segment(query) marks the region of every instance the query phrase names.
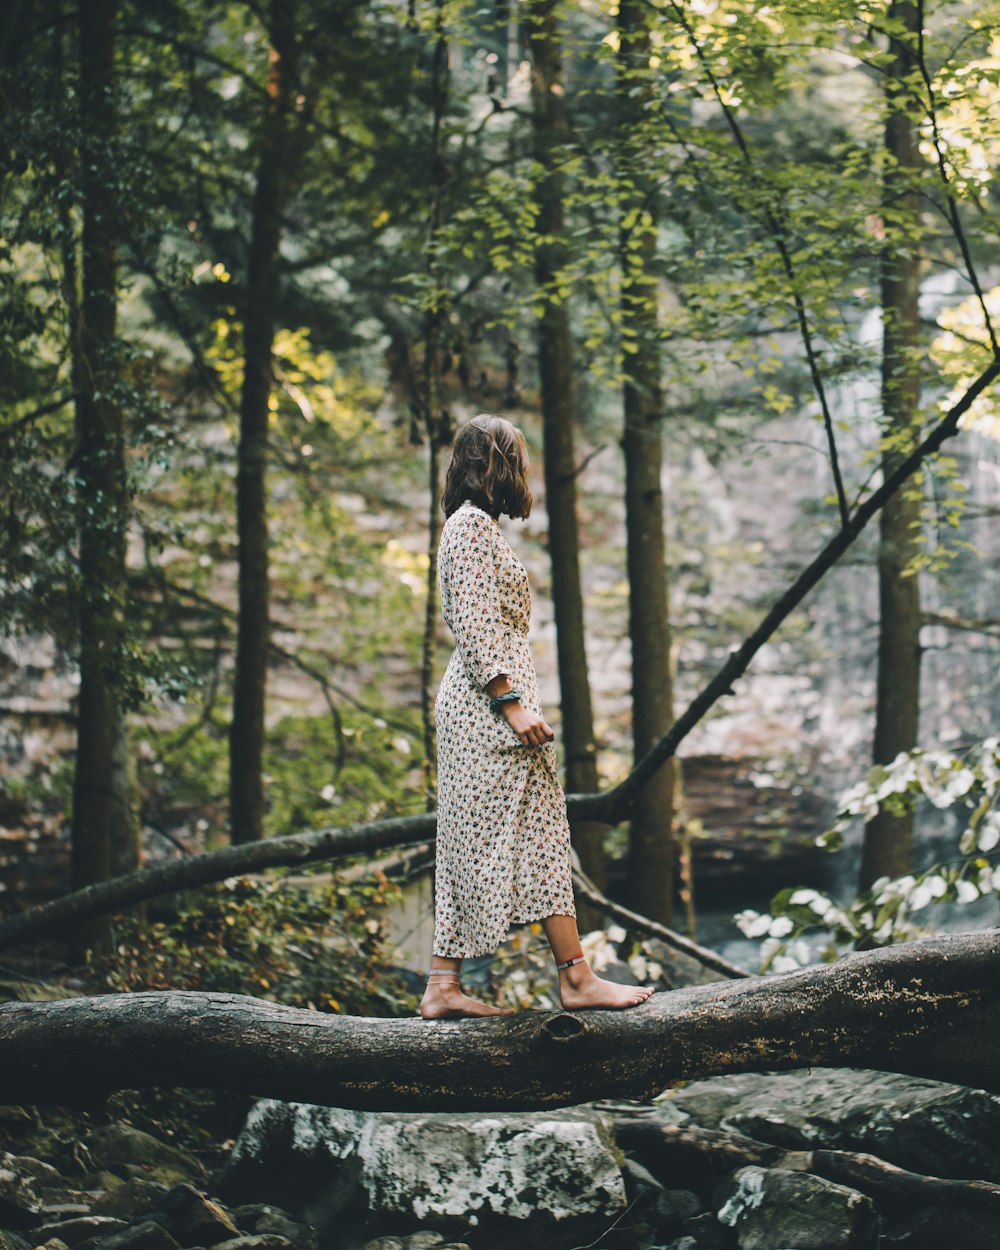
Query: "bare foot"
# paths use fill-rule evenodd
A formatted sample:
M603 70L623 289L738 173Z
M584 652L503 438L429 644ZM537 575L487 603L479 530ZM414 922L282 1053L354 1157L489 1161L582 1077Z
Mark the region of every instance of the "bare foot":
M622 1009L636 1006L646 1001L655 991L655 987L626 985L608 981L598 977L585 962L560 972L560 998L563 1008L569 1010L602 1008L607 1009Z
M479 1001L464 994L457 980L441 978L444 984L436 983L436 977L426 988L420 1004L419 1013L425 1019L442 1019L477 1018L498 1015L507 1015L514 1014L513 1009L502 1009Z

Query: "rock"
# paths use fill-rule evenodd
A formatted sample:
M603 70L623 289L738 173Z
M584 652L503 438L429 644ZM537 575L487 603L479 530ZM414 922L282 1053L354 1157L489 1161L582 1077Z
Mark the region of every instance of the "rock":
M126 1226L126 1222L120 1219L108 1216L87 1215L48 1223L33 1230L33 1238L37 1239L36 1244L50 1237L57 1237L71 1247L83 1242L120 1230Z
M131 1178L125 1182L115 1176L114 1186L94 1200L91 1209L94 1214L107 1215L132 1222L139 1220L149 1212L160 1209L169 1190L165 1185L145 1178Z
M33 1108L14 1106L0 1106L0 1130L5 1140L11 1141L21 1136L28 1135L40 1126L37 1114Z
M26 1239L11 1231L7 1231L0 1229L0 1250L32 1250L33 1242Z
M710 1213L704 1213L684 1221L681 1240L690 1242L696 1250L731 1250L733 1243L733 1234Z
M491 1216L515 1221L536 1219L541 1211L557 1222L583 1216L616 1217L626 1205L621 1160L611 1136L610 1121L598 1113L575 1111L514 1115L372 1115L357 1146L370 1209L420 1220L452 1217L474 1225Z
M64 1183L61 1175L55 1167L32 1156L0 1153L0 1167L10 1170L37 1188L44 1186L62 1187Z
M663 1190L663 1185L640 1163L635 1159L627 1158L623 1167L627 1195L630 1201L638 1194L657 1195Z
M180 1250L181 1243L161 1224L151 1219L127 1226L121 1230L103 1237L89 1244L87 1250Z
M776 1250L780 1247L793 1247L797 1250L875 1250L878 1240L878 1220L871 1200L859 1192L809 1174L750 1166L739 1169L721 1188L725 1199L718 1213L719 1221L736 1229L740 1250Z
M673 1091L656 1110L669 1113L675 1123L678 1111L703 1127L731 1129L791 1149L821 1147L869 1152L912 1171L955 1178L977 1178L1000 1182L1000 1096L955 1085L889 1073L849 1069L814 1069L806 1071L725 1076L696 1081Z
M41 1222L41 1202L31 1180L0 1161L0 1227L15 1231L33 1228Z
M404 1239L390 1236L385 1236L374 1239L364 1244L363 1250L406 1250Z
M244 1235L225 1241L216 1243L217 1250L292 1250L292 1242L286 1238L275 1234Z
M437 1232L428 1230L415 1233L404 1238L405 1250L439 1250L443 1245L445 1239L443 1235ZM453 1247L457 1243L451 1243Z
M240 1210L239 1204L259 1204L262 1198L322 1231L332 1226L337 1217L356 1201L360 1169L355 1149L364 1121L363 1113L344 1111L337 1112L307 1104L295 1104L266 1099L258 1101L251 1110L228 1160L213 1184L214 1192L234 1210Z
M176 1186L163 1198L159 1209L164 1213L168 1229L186 1247L196 1246L208 1247L240 1237L240 1232L230 1216L221 1205L202 1194L190 1184L183 1183ZM272 1250L284 1250L275 1246Z
M248 1191L278 1204L317 1227L322 1242L335 1220L351 1203L388 1218L461 1222L466 1226L488 1221L539 1221L614 1220L626 1206L621 1156L614 1144L610 1117L588 1109L518 1114L473 1114L367 1113L262 1099L252 1110L215 1188L226 1202L243 1201Z
M320 1250L316 1230L306 1223L295 1221L288 1212L269 1204L247 1204L231 1209L230 1215L242 1232L256 1234L275 1234L288 1239L297 1250Z
M940 1250L944 1247L954 1245L961 1246L963 1250L995 1250L1000 1244L1000 1216L980 1211L947 1209L938 1207L925 1207L912 1212L907 1218L893 1226L883 1238L881 1246L895 1250Z
M161 1185L168 1190L178 1185L201 1179L193 1176L188 1169L172 1166L160 1166L132 1164L119 1165L119 1170L124 1180L135 1179L145 1179Z
M166 1143L151 1135L126 1124L117 1123L92 1129L85 1140L96 1168L109 1170L123 1176L147 1177L151 1168L177 1175L177 1180L204 1179L204 1169L197 1159L181 1147Z
M697 1195L690 1190L677 1189L673 1190L662 1190L657 1197L655 1212L655 1222L661 1230L669 1231L703 1212L703 1204Z
M69 1250L68 1244L57 1237L51 1237L35 1250Z
M91 1204L87 1203L70 1201L54 1202L44 1201L41 1210L43 1221L50 1224L58 1221L71 1219L88 1215L94 1212Z

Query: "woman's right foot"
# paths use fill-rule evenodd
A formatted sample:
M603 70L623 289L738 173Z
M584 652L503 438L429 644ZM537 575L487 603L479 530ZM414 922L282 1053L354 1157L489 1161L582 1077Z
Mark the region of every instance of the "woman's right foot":
M590 968L585 962L560 972L560 1001L565 1010L593 1009L623 1009L639 1005L647 1000L655 991L655 987L627 985L600 979Z
M463 992L457 979L441 978L439 984L437 977L428 983L420 1004L419 1013L424 1019L434 1020L439 1019L480 1018L489 1016L514 1014L514 1010L495 1007L470 997Z

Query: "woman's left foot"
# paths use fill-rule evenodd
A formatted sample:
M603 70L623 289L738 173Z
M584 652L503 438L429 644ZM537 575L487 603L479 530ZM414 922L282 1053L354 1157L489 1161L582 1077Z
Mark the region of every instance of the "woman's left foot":
M449 1020L464 1018L481 1018L497 1015L514 1015L514 1010L495 1007L465 995L457 981L448 980L444 984L431 982L425 990L418 1013L425 1019Z
M639 1005L647 1000L655 991L655 987L626 985L599 978L585 962L560 973L560 1000L564 1009L570 1010L602 1008L607 1009L623 1009Z

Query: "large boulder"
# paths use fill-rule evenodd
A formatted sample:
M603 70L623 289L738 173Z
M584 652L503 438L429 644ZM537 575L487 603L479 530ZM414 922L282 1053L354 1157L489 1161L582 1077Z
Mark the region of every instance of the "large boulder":
M793 1149L826 1148L869 1152L912 1171L955 1178L977 1178L1000 1182L1000 1098L980 1090L896 1074L848 1069L815 1069L776 1073L721 1076L691 1083L673 1091L661 1105L663 1115L672 1122L687 1119L703 1127L731 1129L763 1141Z
M614 1144L610 1117L588 1109L515 1114L364 1113L263 1099L254 1107L215 1188L226 1202L274 1201L323 1231L347 1208L407 1224L423 1223L466 1226L503 1221L514 1225L542 1219L565 1225L615 1219L626 1207L621 1155Z
M724 1201L718 1213L718 1219L736 1230L740 1250L777 1250L792 1246L797 1250L874 1250L878 1243L878 1219L871 1199L856 1191L810 1174L749 1166L737 1170L723 1188Z

